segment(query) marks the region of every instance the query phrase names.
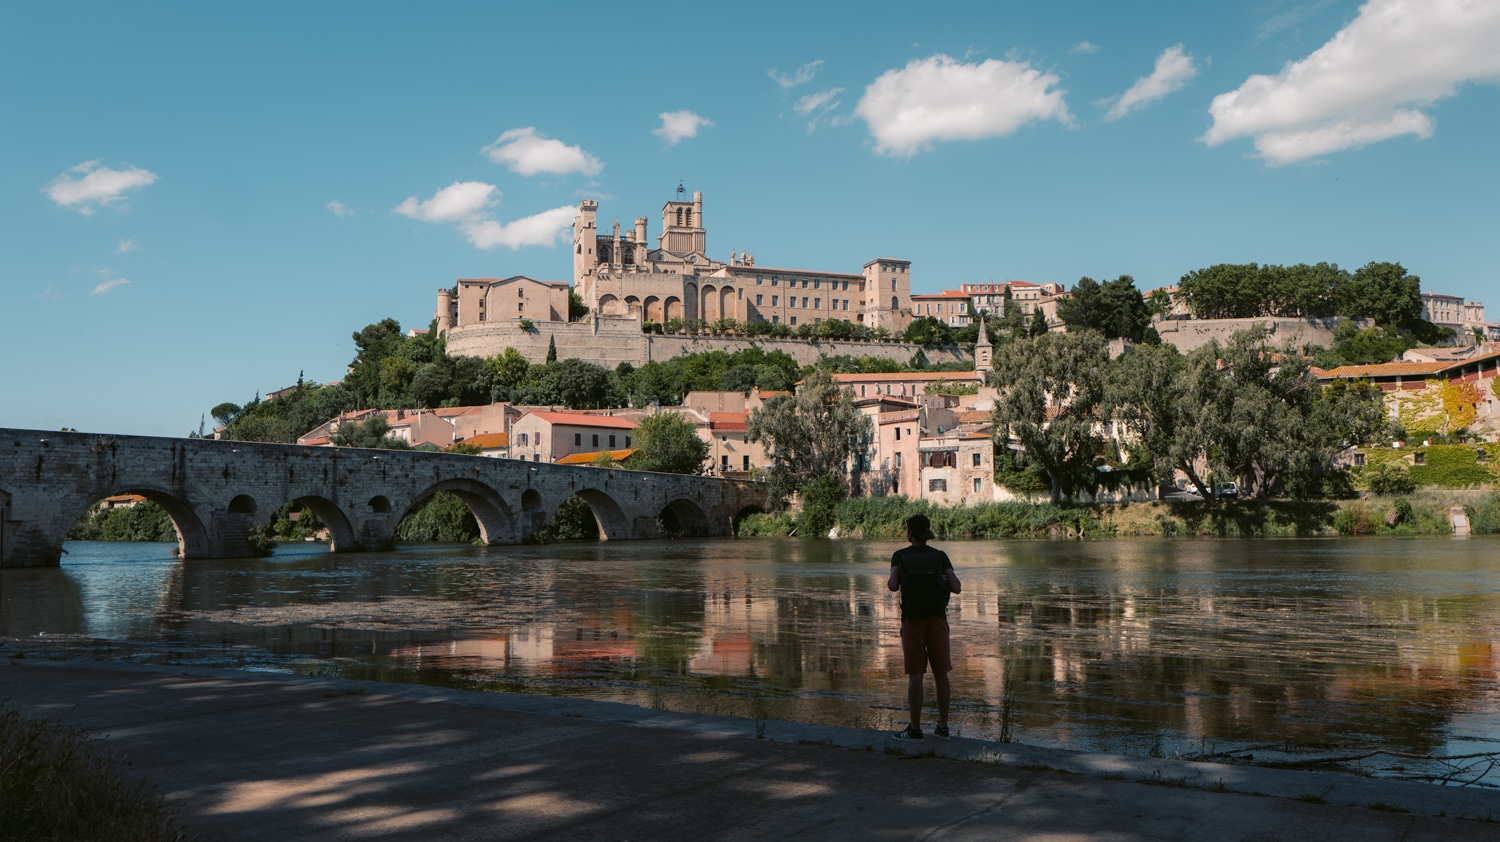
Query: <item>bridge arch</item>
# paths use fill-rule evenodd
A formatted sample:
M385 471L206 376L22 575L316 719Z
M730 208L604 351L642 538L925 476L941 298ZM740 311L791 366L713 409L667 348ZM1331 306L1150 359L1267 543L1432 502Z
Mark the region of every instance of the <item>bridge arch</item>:
M750 505L742 508L735 512L731 520L731 537L737 536L741 524L744 519L749 516L764 513L764 509L760 506L754 505Z
M630 522L620 505L606 492L592 488L585 488L572 495L582 500L589 508L599 528L601 540L619 540L633 537Z
M460 478L442 481L430 486L416 496L400 515L390 522L390 533L394 532L401 520L414 511L436 493L445 492L456 496L466 504L475 518L479 528L481 541L486 544L498 544L517 543L520 539L516 518L511 508L494 489L476 480Z
M97 490L86 492L78 499L62 507L65 512L70 511L75 515L71 518L64 516L51 526L51 542L59 555L68 531L76 520L88 511L93 504L112 496L133 494L141 496L161 507L171 521L178 538L178 557L186 559L212 557L215 548L209 532L199 515L188 502L170 493L155 487L126 483L116 487L109 487L101 493Z
M672 538L680 537L687 538L707 537L711 532L708 516L697 503L686 498L678 498L668 502L657 516L658 528L663 537Z
M309 508L328 530L330 543L329 552L351 551L359 548L358 536L349 517L337 504L321 496L315 495L308 495L295 498L291 502L294 509L304 507Z

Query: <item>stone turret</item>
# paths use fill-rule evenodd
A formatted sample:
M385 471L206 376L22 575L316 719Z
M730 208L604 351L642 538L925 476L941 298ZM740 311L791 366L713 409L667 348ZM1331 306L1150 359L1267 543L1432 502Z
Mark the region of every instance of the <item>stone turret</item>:
M988 385L989 377L993 365L992 360L993 345L988 338L983 314L979 320L979 332L974 354L975 372L980 381L981 385Z

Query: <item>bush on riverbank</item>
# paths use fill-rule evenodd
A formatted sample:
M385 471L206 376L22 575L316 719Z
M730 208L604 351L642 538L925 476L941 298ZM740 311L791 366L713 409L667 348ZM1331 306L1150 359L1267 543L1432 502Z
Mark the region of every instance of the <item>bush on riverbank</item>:
M0 835L7 839L50 840L107 839L125 842L173 842L188 838L159 794L140 783L130 783L125 766L80 732L53 722L31 718L9 703L0 706L0 794Z
M1408 495L1335 501L1231 500L1202 503L1133 503L1069 507L1049 504L999 503L947 507L902 497L850 497L834 508L834 522L841 535L877 539L903 539L905 519L915 514L927 514L938 539L962 539L1190 536L1230 538L1265 538L1382 535L1428 535L1452 533L1447 511L1454 505L1464 505L1476 534L1500 533L1500 493L1428 491ZM789 514L752 515L741 522L736 533L742 537L819 536L827 532L806 533Z

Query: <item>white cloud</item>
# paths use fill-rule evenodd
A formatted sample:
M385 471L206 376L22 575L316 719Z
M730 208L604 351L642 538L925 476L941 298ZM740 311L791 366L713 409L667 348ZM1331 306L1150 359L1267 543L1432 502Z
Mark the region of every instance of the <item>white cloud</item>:
M570 226L577 211L572 205L566 205L508 223L498 222L488 210L498 201L500 194L496 186L478 182L456 182L448 187L440 189L428 200L420 201L414 196L408 198L395 208L394 212L425 222L455 224L473 246L487 250L501 245L514 249L532 245L551 246Z
M687 110L660 113L661 126L653 130L653 134L664 139L671 146L686 138L696 137L700 128L712 128L715 124L710 120Z
M127 285L131 283L128 279L120 278L113 278L101 282L94 287L90 294L95 296L105 294L118 287L123 285Z
M62 295L54 290L49 283L44 290L36 295L36 299L43 301L53 301L61 299Z
M461 227L470 242L478 248L487 250L499 246L505 246L514 250L526 246L552 246L564 232L571 228L572 222L578 211L575 206L566 205L507 223L501 223L492 219L478 219L463 223Z
M1294 29L1325 8L1333 4L1336 0L1316 0L1316 2L1293 6L1289 9L1274 14L1259 26L1252 43L1260 43L1283 31Z
M121 238L116 249L116 253L125 253L138 250L138 246L133 239L125 238Z
M823 64L823 60L819 59L803 65L791 74L782 74L776 69L769 69L768 76L784 89L788 89L808 83L813 79L820 65Z
M1276 76L1253 75L1236 90L1216 96L1209 109L1214 122L1202 138L1210 147L1240 137L1253 137L1256 152L1271 165L1281 165L1402 136L1431 137L1435 124L1421 109L1454 94L1463 82L1500 80L1500 3L1471 0L1372 0L1361 8L1357 17L1307 58L1286 64Z
M1079 54L1092 55L1097 53L1101 49L1099 45L1086 41L1082 41L1073 45L1068 52L1071 54Z
M837 107L840 103L833 100L838 94L844 92L844 88L836 87L806 95L798 100L793 109L801 116L806 116L816 110L826 110L826 108Z
M507 130L493 143L480 150L493 161L506 165L511 171L528 176L544 173L563 176L575 172L592 176L602 171L603 163L577 146L569 146L558 140L544 137L533 126Z
M836 98L846 90L840 86L809 94L800 98L794 105L794 110L799 116L810 117L807 123L807 129L810 134L821 123L826 122L836 125L844 121L839 117L828 118L828 114L842 106L842 100Z
M1148 76L1139 78L1118 99L1102 100L1099 104L1114 102L1104 119L1113 121L1183 88L1186 84L1198 75L1199 69L1192 55L1186 53L1181 43L1165 49L1157 58L1153 72Z
M349 207L337 199L329 201L325 206L328 210L336 216L341 218L345 218L353 215L354 211Z
M395 212L424 222L459 222L478 216L489 206L499 199L498 187L481 182L456 182L450 186L440 189L428 200L420 201L414 196L410 196L394 209Z
M124 192L152 184L158 178L156 174L141 168L129 167L120 171L100 166L98 160L84 162L60 175L47 185L44 192L59 206L77 209L85 215L90 215L99 207L112 205L123 200Z
M973 140L1010 134L1027 123L1051 118L1068 125L1072 121L1063 98L1064 91L1054 88L1060 77L1031 68L1030 63L990 59L978 64L966 64L940 53L925 59L913 60L903 68L888 70L867 87L854 113L866 121L879 153L908 157L931 148L932 142L940 140Z

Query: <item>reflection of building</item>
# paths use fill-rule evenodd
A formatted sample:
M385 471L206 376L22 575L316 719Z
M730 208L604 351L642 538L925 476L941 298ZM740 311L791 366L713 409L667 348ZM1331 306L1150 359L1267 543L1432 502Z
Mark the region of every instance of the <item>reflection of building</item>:
M910 262L884 257L867 263L860 274L756 266L752 255L731 253L728 263L707 256L702 194L696 191L689 203L679 187L678 198L662 206L662 231L654 249L648 243L646 217L636 217L633 228L622 232L617 221L607 234L597 228L598 201L584 200L574 221L574 286L586 305L601 316L636 316L652 323L675 319L715 321L721 318L801 326L836 319L897 332L904 330L911 317Z

